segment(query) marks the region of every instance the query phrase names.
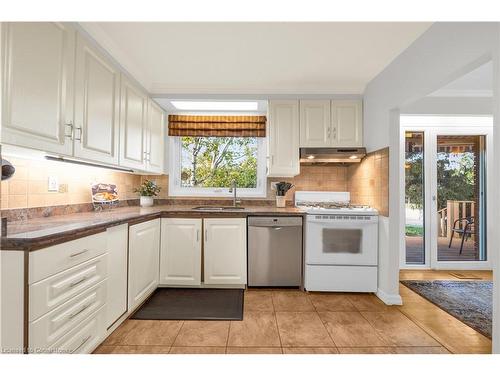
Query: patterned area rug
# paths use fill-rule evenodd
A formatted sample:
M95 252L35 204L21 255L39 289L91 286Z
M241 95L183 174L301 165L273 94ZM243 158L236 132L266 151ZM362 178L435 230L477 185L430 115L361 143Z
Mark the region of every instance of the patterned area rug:
M491 338L492 326L492 295L493 283L490 281L459 281L437 280L433 281L423 280L401 280L401 283L439 307L458 319L484 335Z

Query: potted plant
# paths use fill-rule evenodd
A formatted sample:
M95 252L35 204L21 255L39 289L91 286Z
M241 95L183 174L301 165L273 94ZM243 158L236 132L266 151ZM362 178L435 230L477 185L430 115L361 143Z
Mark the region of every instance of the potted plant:
M276 186L276 206L281 208L286 206L286 201L285 197L286 193L294 186L291 183L287 182L277 182L275 186Z
M134 192L139 193L140 197L140 207L152 207L154 202L153 199L156 195L157 196L161 189L154 181L149 180L145 180L139 188L134 189Z

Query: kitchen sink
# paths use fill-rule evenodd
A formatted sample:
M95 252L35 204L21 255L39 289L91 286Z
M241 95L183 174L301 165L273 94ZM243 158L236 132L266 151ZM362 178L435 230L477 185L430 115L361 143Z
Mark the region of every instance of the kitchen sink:
M205 211L215 211L234 210L243 210L246 208L245 207L236 206L238 207L229 206L197 206L199 207L195 207L191 208L194 210Z

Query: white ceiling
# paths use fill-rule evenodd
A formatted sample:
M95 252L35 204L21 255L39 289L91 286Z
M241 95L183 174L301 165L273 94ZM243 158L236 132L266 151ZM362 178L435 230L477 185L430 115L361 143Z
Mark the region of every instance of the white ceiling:
M455 80L438 90L427 96L436 97L492 97L493 93L493 64L491 61L485 64L484 64L472 71Z
M312 23L180 23L164 22L160 23L132 22L87 22L79 24L100 44L137 80L151 93L160 95L187 94L361 94L368 83L429 27L431 23L346 22Z

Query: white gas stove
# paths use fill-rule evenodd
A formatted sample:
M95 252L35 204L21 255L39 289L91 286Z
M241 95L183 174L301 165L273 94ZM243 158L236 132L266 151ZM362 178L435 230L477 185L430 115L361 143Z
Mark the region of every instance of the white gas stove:
M346 192L325 192L299 191L295 194L295 206L306 211L305 238L305 288L310 291L367 292L373 292L377 291L378 265L378 211L368 206L350 204L350 194Z
M308 214L337 214L372 215L379 215L377 210L366 205L350 204L350 192L328 192L306 191L297 191L295 194L295 206L304 210Z

